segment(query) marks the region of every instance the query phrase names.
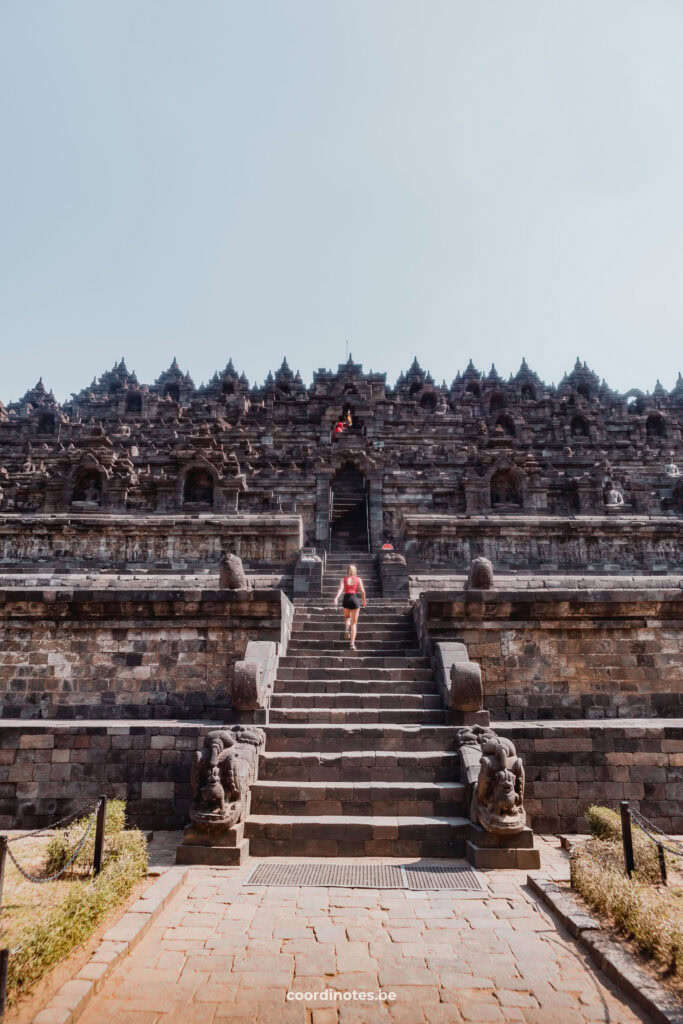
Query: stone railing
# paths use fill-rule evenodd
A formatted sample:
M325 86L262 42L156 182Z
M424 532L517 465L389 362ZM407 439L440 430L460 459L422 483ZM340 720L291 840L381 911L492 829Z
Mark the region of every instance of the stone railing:
M235 711L234 717L240 721L267 722L269 708L279 661L278 644L270 641L251 641L247 646L244 660L238 661L235 665L231 694L233 707Z
M435 677L438 683L449 722L466 725L470 724L489 725L489 713L483 710L483 693L481 677L481 669L478 663L470 661L466 645L460 642L437 642L434 646Z
M268 721L268 714L280 657L286 654L293 621L293 605L283 593L281 600L280 640L249 641L246 648L244 659L236 662L234 668L231 691L231 700L235 719L246 722L263 723Z

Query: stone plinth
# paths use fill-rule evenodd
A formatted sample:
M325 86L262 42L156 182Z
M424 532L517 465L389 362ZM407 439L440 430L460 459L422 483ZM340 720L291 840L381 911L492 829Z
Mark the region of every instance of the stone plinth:
M183 843L178 846L176 853L176 863L180 865L208 865L225 866L238 865L244 862L249 852L249 840L244 837L245 825L243 821L225 830L222 834L209 836L192 825L188 825L184 831Z

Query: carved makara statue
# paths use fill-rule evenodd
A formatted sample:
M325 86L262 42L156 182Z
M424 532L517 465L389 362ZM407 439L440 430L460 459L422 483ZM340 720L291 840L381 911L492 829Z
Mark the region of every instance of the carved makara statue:
M191 772L191 786L193 798L190 814L194 827L201 831L213 831L217 829L226 829L240 821L246 812L249 789L257 775L259 754L265 742L265 735L261 729L238 725L209 732L204 740L204 750L195 752Z
M489 728L476 726L459 729L456 740L461 758L461 781L471 786L470 816L473 823L481 826L485 831L502 835L515 834L524 830L526 823L526 815L523 804L525 781L524 768L511 740L499 736Z

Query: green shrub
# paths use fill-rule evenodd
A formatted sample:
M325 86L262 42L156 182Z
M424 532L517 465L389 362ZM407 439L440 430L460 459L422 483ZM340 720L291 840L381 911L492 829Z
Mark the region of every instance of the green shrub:
M621 841L603 839L587 841L573 850L571 856L571 883L590 905L610 918L621 932L633 940L641 950L653 956L664 966L676 974L683 975L683 922L675 900L667 893L662 894L641 874L629 879L624 871Z
M133 888L147 873L147 846L145 836L137 829L122 831L126 806L120 801L115 801L122 806L113 809L105 857L101 873L90 879L70 881L64 900L43 912L39 922L25 927L17 938L9 959L7 991L9 1002L30 991L43 976L77 946L87 940L107 914L122 903ZM58 861L56 847L52 854L53 864Z

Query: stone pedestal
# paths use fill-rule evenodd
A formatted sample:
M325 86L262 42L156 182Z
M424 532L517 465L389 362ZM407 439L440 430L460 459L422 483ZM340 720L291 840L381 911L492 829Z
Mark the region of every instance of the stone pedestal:
M215 831L211 833L198 830L192 823L185 828L183 842L176 850L176 863L180 865L212 865L221 866L238 865L244 862L249 852L249 840L244 837L245 823L242 821L219 833Z
M534 847L533 831L527 826L521 832L510 835L491 833L474 824L470 824L466 844L466 859L477 869L513 869L535 870L540 868L540 851Z

